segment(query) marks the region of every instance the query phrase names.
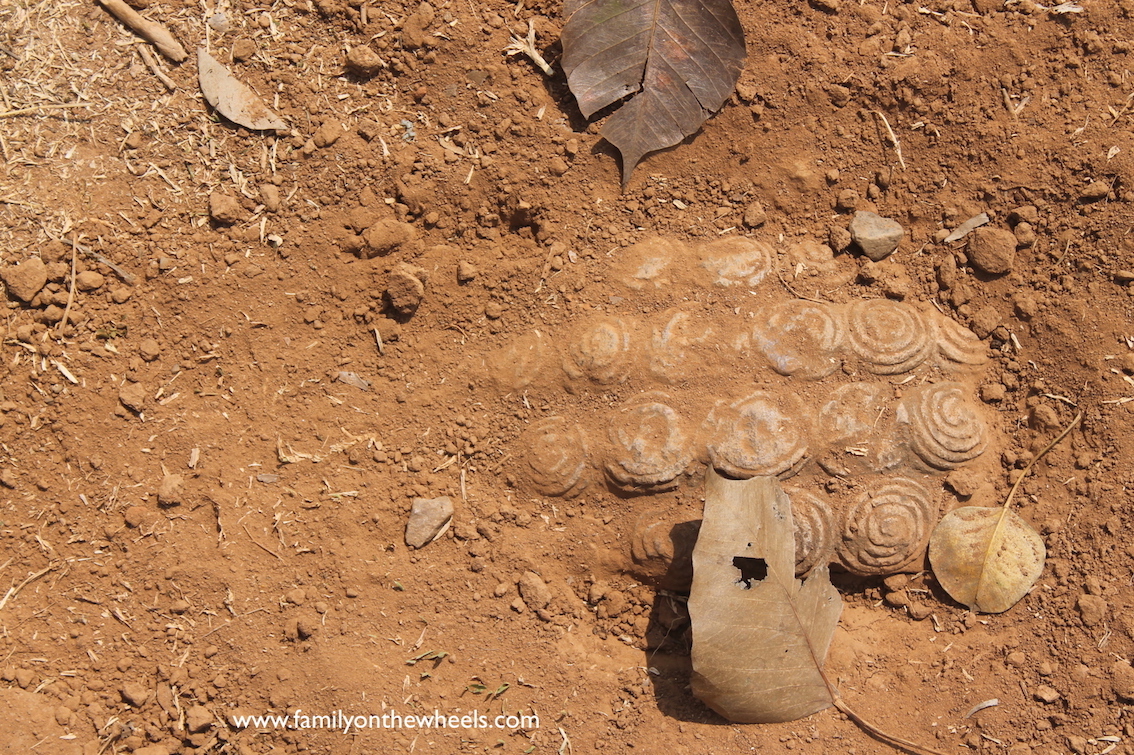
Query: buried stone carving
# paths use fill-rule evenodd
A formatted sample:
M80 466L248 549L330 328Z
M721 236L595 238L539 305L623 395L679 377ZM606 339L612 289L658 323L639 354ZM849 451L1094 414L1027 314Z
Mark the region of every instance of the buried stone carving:
M641 499L700 484L708 467L731 478L779 477L794 507L799 575L820 564L835 563L856 574L875 575L917 568L943 506L943 476L958 468L989 463L998 440L993 417L976 398L988 347L971 332L924 303L877 300L827 302L790 296L777 282L775 250L763 243L736 238L690 248L671 241L629 247L612 271L628 292L612 303L653 296L655 304L583 317L561 333L535 330L517 338L484 361L501 396L547 391L562 397L556 415L531 426L512 456L521 460L517 485L541 497L615 496ZM689 549L657 546L673 531L689 535L692 517L675 512L641 519L632 548L642 573L671 572L673 554ZM738 291L745 306L712 307L696 292Z

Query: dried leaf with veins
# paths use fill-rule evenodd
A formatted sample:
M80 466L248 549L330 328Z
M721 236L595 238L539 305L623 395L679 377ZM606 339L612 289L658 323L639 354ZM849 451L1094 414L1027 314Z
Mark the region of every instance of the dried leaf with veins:
M1081 413L1026 466L1000 507L965 506L945 515L931 534L929 556L935 577L951 597L975 611L986 613L1003 613L1024 597L1042 574L1046 553L1042 538L1029 524L1011 509L1011 503L1021 483L1035 463L1071 432L1081 419Z
M871 736L902 751L942 755L934 750L885 732L862 718L845 703L822 669L842 608L841 598L831 583L826 563L815 566L805 581L797 580L791 502L774 477L759 476L737 481L722 477L710 467L706 481L704 514L693 554L694 573L688 605L692 631L692 693L729 721L748 723L790 722L834 705Z
M214 58L201 47L198 51L198 72L201 89L206 101L224 117L237 124L253 130L285 130L287 126L249 87L234 77L226 67Z
M842 609L841 598L830 582L826 564L817 566L803 583L795 578L795 543L790 502L773 477L756 477L742 481L725 479L710 468L707 479L704 516L693 556L694 576L688 605L693 635L692 659L693 667L692 689L695 695L728 720L749 723L792 721L833 705L833 696L821 670Z
M583 115L588 118L596 112L628 96L633 95L604 125L600 134L620 150L623 160L623 186L644 155L674 145L693 133L731 95L745 60L745 44L742 26L729 0L567 0L565 7L566 23L562 31L563 67Z

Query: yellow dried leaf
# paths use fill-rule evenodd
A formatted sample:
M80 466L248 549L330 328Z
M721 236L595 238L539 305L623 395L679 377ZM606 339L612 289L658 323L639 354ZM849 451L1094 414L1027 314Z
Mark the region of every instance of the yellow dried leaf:
M1011 509L968 506L956 509L945 516L933 531L929 545L929 557L936 578L952 598L976 611L987 613L1001 613L1008 610L1026 595L1042 573L1046 552L1042 538L1030 525Z

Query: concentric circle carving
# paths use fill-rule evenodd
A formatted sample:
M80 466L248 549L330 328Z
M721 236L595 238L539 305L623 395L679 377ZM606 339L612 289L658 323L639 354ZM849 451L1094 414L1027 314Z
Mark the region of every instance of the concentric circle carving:
M786 477L796 472L805 459L808 450L810 425L801 406L790 395L778 395L762 390L726 408L715 410L711 421L714 426L714 435L708 446L708 452L713 466L723 474L740 479L746 479L757 475Z
M847 310L847 340L852 350L868 370L877 374L899 374L912 370L925 361L932 351L933 343L932 335L922 315L916 308L887 300L868 300L853 303Z
M659 400L647 399L622 409L612 419L608 433L610 444L604 463L604 469L609 479L619 488L655 492L675 488L678 476L688 467L693 458L684 421L674 409Z
M898 409L898 419L907 425L908 442L912 451L931 468L944 471L952 469L979 456L985 449L987 442L986 426L976 405L967 398L962 383L942 382L915 389L900 402Z
M589 483L588 457L586 436L578 425L558 416L546 419L530 428L524 438L525 450L523 461L527 475L535 489L542 494L549 496L572 497L579 494Z
M927 490L912 480L899 477L880 482L868 490L845 512L841 536L836 546L839 559L849 571L864 575L890 574L911 562L923 553L931 530L937 519L938 507Z
M838 355L843 338L843 328L840 320L833 308L826 304L804 300L789 300L772 308L765 321L754 329L753 339L775 371L782 375L799 377L810 380L818 380L831 374L842 365Z
M744 237L730 237L707 244L700 248L701 260L701 267L708 271L714 284L720 286L757 286L773 270L775 254L771 247L765 243Z
M988 360L988 346L971 331L948 317L939 316L933 319L938 352L947 364L973 366L985 364Z
M791 502L795 539L796 575L801 577L820 564L827 563L833 558L834 544L834 529L832 511L829 503L813 493L797 488L784 488Z

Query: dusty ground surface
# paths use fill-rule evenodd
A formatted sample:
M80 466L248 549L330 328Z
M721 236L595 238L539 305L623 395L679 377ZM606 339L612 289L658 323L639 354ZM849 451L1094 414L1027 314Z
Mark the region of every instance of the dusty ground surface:
M690 243L748 234L782 249L808 239L836 246L823 271L780 258L778 277L800 295L841 302L883 297L926 302L980 334L993 356L980 394L1005 437L979 495L994 505L1027 460L1081 410L1082 423L1025 482L1019 511L1044 534L1050 561L1034 591L1006 615L974 616L950 600L924 570L899 581L838 577L846 606L829 665L848 701L876 724L943 752L1123 753L1134 747L1130 501L1134 354L1134 111L1129 2L1086 1L1083 12L1058 14L1030 1L739 3L750 51L737 95L693 140L646 159L622 194L617 157L581 118L562 80L502 51L530 18L553 65L561 19L557 4L296 2L209 4L154 2L144 13L169 25L191 51L201 43L267 100L293 129L276 137L221 124L199 95L195 62L146 64L134 36L93 3L3 0L0 234L8 296L0 390L0 574L7 597L0 605L1 748L6 752L384 752L889 752L832 710L787 725L731 726L692 698L681 595L662 595L629 572L628 534L641 507L700 505L695 474L673 493L629 498L595 488L570 501L533 495L514 474L524 427L570 408L584 422L626 398L618 387L574 397L552 381L515 394L494 389L485 357L535 329L555 335L603 309L646 313L664 303L630 294L610 279L624 248L655 235ZM232 714L318 714L538 714L539 728L332 731L231 725ZM983 211L1018 243L1008 273L982 274L943 232ZM845 241L852 209L872 209L903 224L907 238L885 263L869 266ZM453 499L453 527L422 550L407 549L403 535L414 496ZM745 290L690 294L705 311L748 312ZM704 394L739 392L753 378L741 366L697 382ZM525 571L539 574L550 595L519 597L516 584ZM345 72L346 52L368 45L372 70Z

